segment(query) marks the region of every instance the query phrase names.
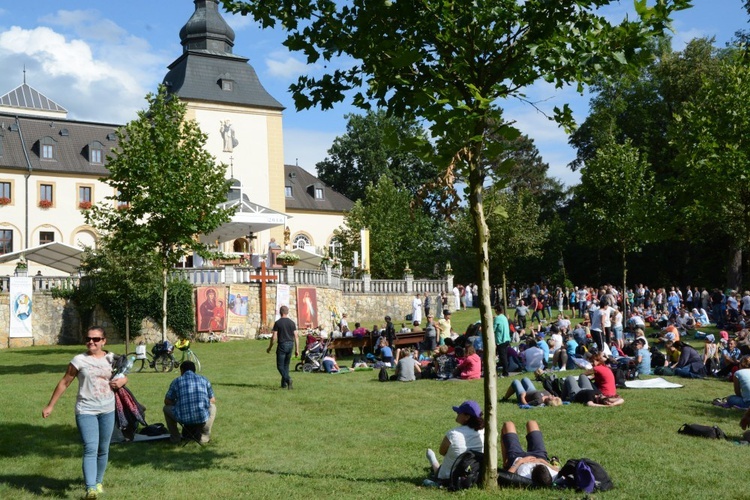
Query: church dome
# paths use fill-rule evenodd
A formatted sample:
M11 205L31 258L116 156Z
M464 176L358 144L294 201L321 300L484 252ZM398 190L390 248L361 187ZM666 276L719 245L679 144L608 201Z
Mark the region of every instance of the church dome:
M218 10L218 0L194 0L195 6L195 12L180 31L180 38L184 53L190 50L204 50L214 52L232 53L232 48L234 44L235 34L233 30L226 22Z

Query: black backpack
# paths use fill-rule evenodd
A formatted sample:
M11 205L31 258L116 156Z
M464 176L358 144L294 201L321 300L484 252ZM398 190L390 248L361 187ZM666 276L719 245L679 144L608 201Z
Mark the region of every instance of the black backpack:
M451 469L448 487L451 491L456 491L470 488L476 485L481 486L483 469L483 453L475 451L469 450L458 456Z
M550 374L542 379L542 384L544 389L552 395L558 397L563 398L564 388L563 380L558 378L554 374Z
M665 366L666 356L662 353L659 350L656 346L652 346L650 350L651 352L651 367L654 368L661 367Z
M381 382L385 382L389 381L389 376L386 367L381 367L379 372L378 379Z
M569 459L560 470L554 484L567 488L572 488L590 493L596 491L607 491L612 489L614 485L610 477L603 467L599 463L587 458Z
M718 426L709 426L697 424L684 424L678 431L678 433L686 435L695 436L713 439L727 439L726 435Z

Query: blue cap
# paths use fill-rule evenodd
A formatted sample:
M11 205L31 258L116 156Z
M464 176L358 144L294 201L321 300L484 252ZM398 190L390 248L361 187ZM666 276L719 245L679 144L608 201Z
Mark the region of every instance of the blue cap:
M469 415L477 418L481 416L481 409L478 403L472 400L464 401L460 406L453 406L453 410L457 413L461 413Z

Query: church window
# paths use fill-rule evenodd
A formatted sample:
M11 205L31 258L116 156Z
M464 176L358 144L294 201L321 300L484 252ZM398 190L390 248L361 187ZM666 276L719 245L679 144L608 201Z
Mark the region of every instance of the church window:
M300 234L294 237L293 244L293 248L304 249L309 246L311 246L311 241L305 234Z
M49 243L51 243L55 241L54 236L54 232L50 231L40 231L39 236L39 244L42 245Z
M0 230L0 254L5 254L12 253L13 249L13 230Z
M293 193L292 186L285 186L285 197L287 198L291 198L293 197Z

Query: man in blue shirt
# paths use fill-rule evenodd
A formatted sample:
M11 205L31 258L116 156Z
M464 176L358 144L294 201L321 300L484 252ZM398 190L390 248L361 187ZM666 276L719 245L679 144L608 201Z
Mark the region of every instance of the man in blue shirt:
M178 422L184 426L200 427L200 435L199 442L203 444L209 442L211 429L216 413L215 397L211 384L206 378L195 373L195 364L189 360L180 364L181 376L172 381L165 397L163 410L172 443L179 443L181 439L177 426Z

